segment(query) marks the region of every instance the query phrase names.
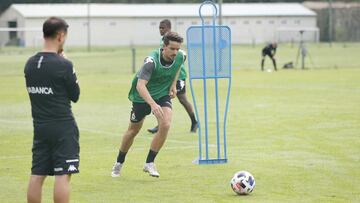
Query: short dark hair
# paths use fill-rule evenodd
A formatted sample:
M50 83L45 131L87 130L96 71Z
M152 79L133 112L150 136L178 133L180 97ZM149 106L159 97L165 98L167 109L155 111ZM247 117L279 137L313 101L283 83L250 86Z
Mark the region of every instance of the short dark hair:
M175 32L168 32L164 35L163 40L164 44L167 45L168 45L170 41L174 41L180 43L184 42L183 41L183 38Z
M160 23L160 25L163 24L168 28L172 29L171 28L171 24L170 20L166 19L162 20Z
M67 33L67 29L69 26L62 18L56 17L49 17L43 24L43 37L46 38L55 38L58 33L62 31L63 31L66 33Z

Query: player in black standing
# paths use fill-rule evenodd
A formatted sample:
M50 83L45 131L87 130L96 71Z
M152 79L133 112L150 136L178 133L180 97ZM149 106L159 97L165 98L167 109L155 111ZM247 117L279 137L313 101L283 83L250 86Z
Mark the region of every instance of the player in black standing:
M262 55L261 66L261 70L264 71L264 64L266 55L270 57L272 61L274 66L274 70L277 71L276 62L275 56L277 47L277 43L273 43L269 44L262 49Z
M70 190L70 180L71 174L79 172L79 133L78 128L71 110L71 101L78 102L80 91L75 71L71 62L64 57L63 52L63 46L67 36L68 25L62 18L52 17L44 21L43 28L44 45L42 51L29 58L25 66L25 75L27 90L30 98L31 104L34 132L32 151L32 166L27 195L27 202L41 202L42 186L45 179L48 175L55 176L54 191L53 198L55 202L69 202Z

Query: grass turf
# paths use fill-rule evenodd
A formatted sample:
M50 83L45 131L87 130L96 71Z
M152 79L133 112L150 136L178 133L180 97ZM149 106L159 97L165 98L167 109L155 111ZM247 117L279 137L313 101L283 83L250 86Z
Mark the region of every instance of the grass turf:
M73 105L73 110L80 129L81 156L80 173L72 178L72 202L230 202L234 201L259 202L360 202L360 73L359 44L335 44L331 48L326 44L315 44L308 47L313 61L308 70L281 70L277 72L260 72L259 61L261 47L233 46L233 79L228 118L227 137L229 163L220 165L197 165L192 163L198 152L197 135L189 133L190 121L186 113L178 101L174 101L174 111L173 122L167 142L159 154L156 161L161 176L158 180L142 172L142 167L146 157L152 136L146 132L146 128L153 127L155 120L153 116L148 116L128 155L120 178L110 178L111 167L116 157L122 134L128 126L131 105L127 99L127 95L133 75L131 71L131 53L129 48L94 48L92 53L88 53L79 48L68 49L68 56L74 62L81 85L81 94L79 103ZM30 105L24 83L23 68L26 59L33 53L33 49L2 49L0 56L0 166L0 198L2 202L24 202L31 163L32 129ZM250 196L238 196L233 193L229 183L233 174L240 170L249 170L256 178L256 188ZM295 59L298 48L288 45L281 45L278 51L278 66ZM53 178L49 177L45 183L43 194L43 202L51 202ZM143 58L151 48L138 46L136 63L139 68ZM271 69L272 63L267 58L266 67ZM191 98L189 86L187 96Z

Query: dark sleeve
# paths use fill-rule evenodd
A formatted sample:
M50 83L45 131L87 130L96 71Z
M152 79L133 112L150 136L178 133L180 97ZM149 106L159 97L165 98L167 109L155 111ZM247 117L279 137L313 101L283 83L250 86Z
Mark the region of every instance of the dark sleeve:
M137 77L140 79L142 79L148 81L150 80L152 73L155 68L155 63L152 57L147 57L146 59L145 57L144 63L142 67L139 72Z
M65 84L69 99L74 102L77 102L79 98L80 93L80 89L75 71L75 70L73 67L72 63L68 63L66 68L64 80L65 80Z

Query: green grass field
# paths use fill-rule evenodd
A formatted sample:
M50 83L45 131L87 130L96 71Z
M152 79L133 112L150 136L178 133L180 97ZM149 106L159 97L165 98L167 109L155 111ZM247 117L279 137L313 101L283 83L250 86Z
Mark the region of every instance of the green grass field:
M141 131L128 155L120 178L111 178L110 174L112 165L116 157L122 134L128 126L131 103L127 99L127 95L133 75L131 71L131 53L129 48L94 48L90 54L79 48L68 49L68 57L74 62L81 87L80 101L72 107L80 129L81 156L80 173L72 177L72 202L329 202L360 202L360 44L334 44L331 48L326 44L315 44L308 47L313 61L308 70L281 70L277 72L260 72L259 61L261 47L233 46L233 80L230 101L227 132L229 163L220 165L198 165L191 163L198 155L197 135L189 133L190 122L186 113L178 101L174 101L174 113L172 126L166 143L156 160L157 166L161 175L159 179L153 178L142 172L142 169L152 137L145 129L154 125L155 121L154 116L148 116ZM32 128L30 105L24 83L23 66L28 57L34 53L33 49L19 49L3 48L0 53L0 202L25 202L27 185L31 164ZM256 184L254 192L248 196L238 196L231 190L229 182L234 173L240 170L248 170L255 176ZM289 45L280 45L278 52L278 60L279 66L296 58L297 48ZM53 177L49 177L44 185L43 202L52 202ZM141 67L141 61L152 47L137 47L137 67ZM265 67L273 68L268 58ZM191 98L189 87L187 96Z

